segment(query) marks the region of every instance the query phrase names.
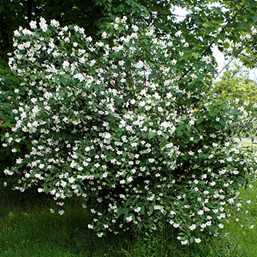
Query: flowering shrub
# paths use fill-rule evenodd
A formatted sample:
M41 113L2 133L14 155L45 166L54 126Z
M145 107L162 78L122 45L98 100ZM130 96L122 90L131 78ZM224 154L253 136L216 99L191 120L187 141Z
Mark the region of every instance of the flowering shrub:
M14 92L19 96L19 107L13 110L16 123L11 133L6 134L4 147L12 147L12 153L21 151L20 146L25 140L29 140L30 151L23 158L16 158L16 164L4 171L6 175L18 174L19 179L14 188L22 192L35 184L40 193L51 194L58 205L63 206L65 199L76 195L83 198L93 216L92 222L88 227L96 232L100 238L108 231L118 233L136 227L144 229L157 229L159 223L165 221L178 231L178 239L184 244L202 241L195 235L200 231L215 232L223 226L221 222L226 216L224 209L226 204L232 204L236 201L237 189L243 184L249 173L255 172L256 166L253 155L241 149L234 144L231 137L236 129L246 123L252 124L244 108L234 109L216 102L212 96L204 92L211 83L213 71L210 64L215 62L210 56L203 56L191 72L182 77L185 67L190 67L191 54L186 54L186 49L190 49L190 42L185 42L182 32L178 31L173 35L158 37L153 29L133 25L131 34L126 35L127 26L125 17L110 24L109 31L102 34L102 40L94 44L79 26L60 27L58 22L53 19L49 25L42 17L38 27L35 21L30 22L31 30L21 28L15 32L14 46L16 49L9 61L10 68L25 80ZM185 53L179 48L179 44L185 46ZM58 212L63 215L63 209Z
M5 76L10 73L10 68L6 65L3 60L0 60L0 74L3 75L0 79L0 144L4 143L5 133L10 132L12 127L13 127L15 122L14 115L12 112L13 109L19 107L19 102L14 91L19 87L20 82L20 78L16 76ZM7 167L12 165L18 157L13 154L10 147L0 147L0 177L4 176L3 170Z

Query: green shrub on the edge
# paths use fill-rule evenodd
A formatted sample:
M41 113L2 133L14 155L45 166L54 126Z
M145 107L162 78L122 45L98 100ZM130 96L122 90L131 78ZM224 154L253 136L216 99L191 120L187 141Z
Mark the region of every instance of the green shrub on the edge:
M19 107L19 102L25 100L22 95L16 96L15 90L17 90L21 82L21 78L17 76L11 70L7 65L4 60L0 60L0 73L1 77L0 82L0 140L1 146L5 141L5 137L6 133L10 133L13 126L14 127L16 122L14 113L12 111ZM5 168L14 164L16 160L22 154L13 154L11 146L7 147L0 147L0 175L1 177L5 176L3 172ZM27 146L24 144L22 148L24 153Z
M25 141L31 144L31 150L22 158L17 158L15 165L5 170L5 175L19 174L20 178L14 188L22 192L33 185L38 186L38 192L52 195L58 205L63 206L65 199L75 195L80 196L85 200L83 206L88 207L93 216L92 223L88 225L100 238L107 231L118 233L134 228L156 230L160 222L164 221L177 229L177 238L184 244L202 241L194 235L202 231L216 232L224 226L220 223L226 216L224 210L225 204L233 204L236 200L238 187L246 182L248 174L256 171L256 162L252 153L245 151L234 144L231 137L239 127L248 127L253 124L243 106L238 109L217 103L211 95L202 91L212 80L212 69L214 60L206 56L201 57L193 69L182 77L178 76L192 59L191 53L184 53L183 59L179 58L186 35L181 32L158 39L153 29L135 26L132 34L126 35L126 19L116 19L116 23L110 24L110 32L102 34L102 41L93 44L91 38L86 36L83 29L76 26L60 27L58 22L54 20L49 25L41 18L38 28L35 22L30 23L32 31L20 28L15 34L14 45L16 49L9 62L13 71L25 79L15 91L17 95L29 95L26 101L19 100L19 107L12 111L17 121L11 132L6 134L4 147L11 146L13 153L23 151L20 147ZM108 45L110 35L115 39ZM60 207L58 212L62 215L64 211Z

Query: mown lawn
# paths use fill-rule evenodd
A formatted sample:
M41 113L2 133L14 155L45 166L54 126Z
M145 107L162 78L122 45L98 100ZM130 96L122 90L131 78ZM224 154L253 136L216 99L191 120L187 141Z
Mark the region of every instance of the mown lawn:
M255 187L241 190L241 197L247 201L251 199L251 204L245 203L238 212L238 207L229 212L236 218L239 218L239 222L229 217L230 222L226 224L221 235L213 238L206 235L202 243L198 245L183 246L174 238L165 229L161 232L150 235L134 235L128 234L122 237L109 235L105 238L96 238L87 227L90 217L86 210L79 207L77 199L72 201L67 205L66 213L62 216L50 213L49 209L54 203L46 197L40 197L34 192L23 193L13 192L8 188L1 186L0 191L0 257L26 257L30 256L35 257L65 257L72 256L76 257L83 256L148 256L218 256L244 256L257 256L257 226L252 229L246 227L257 223L257 184L255 181ZM247 212L248 221L246 218L245 212ZM244 224L243 228L239 224Z

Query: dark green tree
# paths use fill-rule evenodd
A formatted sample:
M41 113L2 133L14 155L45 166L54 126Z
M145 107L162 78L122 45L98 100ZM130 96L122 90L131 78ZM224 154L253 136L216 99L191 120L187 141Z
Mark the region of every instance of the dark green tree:
M52 19L58 20L62 26L73 24L85 28L86 34L96 39L105 28L107 23L115 19L115 17L120 17L126 15L131 23L133 22L144 21L148 25L153 25L161 27L165 24L170 24L167 18L171 15L170 11L171 5L168 1L161 1L127 0L123 1L117 0L93 0L89 1L77 0L66 0L62 1L58 0L15 0L11 1L7 0L0 0L0 22L1 26L0 35L0 52L2 58L6 58L6 54L8 51L12 51L12 45L13 31L17 29L19 26L28 27L31 20L39 20L39 17L44 17L48 22Z
M242 59L247 54L248 58L245 64L252 67L256 62L255 56L256 52L256 36L248 40L246 44L244 43L238 46L238 42L242 42L241 37L250 32L254 34L256 32L253 27L256 22L257 5L255 0L245 0L223 1L203 0L199 1L179 0L174 1L164 0L92 0L88 1L78 0L12 0L0 0L0 54L1 58L7 60L7 53L12 51L12 43L13 33L19 26L28 27L31 20L39 20L39 17L43 17L48 21L52 19L58 20L62 26L66 25L75 24L85 29L87 35L97 39L101 32L106 29L106 25L116 17L127 16L130 24L142 22L147 26L154 26L159 29L159 33L162 34L173 31L182 31L191 38L192 46L190 50L194 53L193 57L198 57L206 54L210 54L212 44L217 44L221 50L226 49L228 43L224 40L229 39L231 43L237 44L231 55L238 55L245 49ZM178 23L176 21L176 15L172 14L176 6L189 9L185 21Z

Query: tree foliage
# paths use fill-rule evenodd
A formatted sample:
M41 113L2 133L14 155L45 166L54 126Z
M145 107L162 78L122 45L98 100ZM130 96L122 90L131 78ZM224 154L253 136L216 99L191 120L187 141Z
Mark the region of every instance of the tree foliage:
M253 30L256 35L256 29L253 27L256 22L257 5L255 0L213 1L214 0L188 1L180 1L182 0L171 1L165 0L161 1L153 0L149 1L139 0L97 0L87 1L79 0L75 1L71 0L55 1L47 0L1 0L0 3L0 52L2 58L6 58L6 53L13 51L12 42L13 32L20 26L29 28L29 21L34 20L39 21L39 17L44 17L48 22L52 19L58 20L62 26L74 24L84 28L87 35L95 39L99 39L99 35L106 29L107 24L114 20L115 17L120 17L124 15L128 17L128 24L135 24L139 21L143 22L147 28L149 26L154 26L159 34L175 32L181 30L189 35L194 42L193 51L195 57L204 53L210 53L211 46L215 43L221 51L226 50L229 43L232 47L227 54L236 56L242 55L245 65L253 67L256 63L256 38L252 37L245 42L241 40ZM179 24L176 21L176 15L173 14L175 7L179 7L186 8L189 12L186 16L185 20Z
M249 79L249 71L245 70L240 64L235 63L234 65L225 70L219 81L215 82L213 92L219 95L218 98L222 101L226 102L231 101L229 102L234 102L238 105L244 104L248 104L251 106L257 103L257 85L255 81Z

